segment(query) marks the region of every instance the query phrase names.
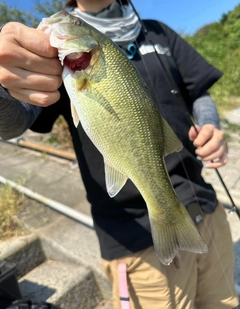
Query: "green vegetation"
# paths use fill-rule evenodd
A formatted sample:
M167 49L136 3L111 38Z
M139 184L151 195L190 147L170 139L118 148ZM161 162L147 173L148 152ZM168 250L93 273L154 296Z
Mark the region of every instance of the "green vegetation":
M71 136L69 131L67 122L65 120L61 115L56 121L53 127L53 129L51 133L51 136L48 141L51 144L56 144L61 145L61 149L70 150L68 149L73 149L73 146Z
M225 137L227 141L232 141L233 139L235 140L239 140L240 134L240 125L235 124L231 123L226 119L222 119L221 123L225 133Z
M35 6L34 11L38 13L38 17L40 15L43 17L52 15L59 11L63 10L64 8L64 6L67 1L65 0L53 0L42 2L39 1L41 0L35 0Z
M4 1L0 1L0 13L1 11L0 18L0 25L2 25L10 21L14 21L22 23L29 26L35 27L38 25L39 21L31 12L22 11L20 10L15 6L8 6L6 0L2 0Z
M0 186L0 241L2 241L10 237L24 234L24 228L19 220L18 221L17 215L19 211L20 210L25 198L24 195L17 192L11 187L7 184L5 184Z
M63 9L64 5L67 2L64 0L53 0L42 2L38 0L34 0L35 5L33 9L28 11L25 11L19 10L17 6L15 6L7 5L7 1L5 0L0 0L0 25L2 25L10 21L16 21L24 24L31 27L37 27L42 17L48 16L53 14Z
M220 21L205 26L198 30L193 36L185 35L184 37L188 42L191 45L214 66L224 73L223 77L209 90L216 103L221 116L226 111L234 108L240 105L240 89L239 85L240 75L240 3L235 9L223 15Z

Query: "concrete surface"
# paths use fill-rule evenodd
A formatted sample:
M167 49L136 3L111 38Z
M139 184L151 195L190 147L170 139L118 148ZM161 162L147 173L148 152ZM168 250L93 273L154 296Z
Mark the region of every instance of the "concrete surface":
M61 308L81 309L90 308L94 308L102 299L101 294L96 284L93 272L89 268L70 262L57 261L48 259L43 263L38 266L19 280L19 285L24 298L39 301L45 301L46 299L51 303L58 305Z
M60 219L42 229L29 234L23 237L17 237L5 242L0 243L0 257L7 262L16 263L18 271L17 273L20 289L24 298L39 301L46 301L58 305L62 309L81 309L79 308L89 309L99 308L106 309L112 309L110 300L111 296L111 288L109 283L103 274L99 264L100 259L97 248L93 243L95 235L94 231L88 233L88 229L84 226L80 229L71 231L67 230L67 237L76 237L70 241L67 248L64 243L55 241L54 237L50 237L49 233L56 229L55 234L57 234L57 230L56 225L63 223L66 218ZM76 244L76 240L80 238L86 239L78 246ZM84 242L89 245L91 242L93 246L88 249L81 244ZM72 224L71 225L79 225L78 223ZM63 230L67 227L63 225ZM73 248L71 245L75 241ZM76 252L75 248L79 249ZM77 235L73 234L79 232ZM92 252L95 252L95 256Z
M68 290L78 291L96 300L92 302L84 301L87 309L98 308L112 309L111 298L111 288L101 269L99 248L97 238L93 229L89 228L59 214L42 205L33 201L30 207L26 207L19 216L31 233L26 237L20 237L0 244L0 258L9 261L18 261L19 271L19 281L24 292L30 290L29 285L24 283L28 281L32 282L32 287L53 292L48 299L52 299L56 304L61 298L63 309L68 308L64 300L64 287ZM59 202L67 205L85 214L90 216L90 208L85 196L85 191L78 168L74 162L22 148L12 144L0 141L0 175L8 179L16 182ZM240 221L236 214L228 211L232 207L215 171L203 168L203 177L214 186L220 201L224 204L232 232L235 254L235 283L240 287ZM227 165L219 169L220 173L234 200L236 205L240 207L240 139L238 134L234 133L229 144L229 157ZM61 280L58 276L62 271L68 283L59 287L54 285ZM77 276L87 283L90 277L90 288L86 283L86 289L81 287L82 281L78 281ZM28 132L24 136L34 142L35 136ZM50 277L55 278L52 282L41 274L46 272ZM69 282L76 283L74 287ZM234 118L230 115L229 120Z
M235 109L234 109L226 114L226 118L229 123L232 123L238 125L240 124L240 107L239 107Z
M85 198L85 189L82 183L78 167L73 162L52 156L33 151L0 141L0 174L4 177L46 196L76 209L86 214L90 215L90 208Z

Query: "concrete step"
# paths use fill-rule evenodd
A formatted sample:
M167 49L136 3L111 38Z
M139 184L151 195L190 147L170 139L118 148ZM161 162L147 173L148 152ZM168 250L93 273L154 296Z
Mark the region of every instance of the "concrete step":
M19 280L20 289L24 298L30 299L36 301L46 301L58 305L62 309L93 309L101 302L102 298L101 294L95 280L93 273L90 269L76 263L51 260L47 260L38 266L21 278Z
M58 305L62 309L112 309L108 301L111 297L111 289L107 280L95 266L99 260L98 256L92 256L91 246L88 243L89 250L87 251L85 247L73 240L72 245L67 247L64 240L57 242L52 239L41 238L38 234L26 235L28 236L14 238L0 244L0 252L1 258L7 262L15 263L17 267L17 276L23 297L32 300L39 301L46 301ZM88 229L85 226L80 229L73 229L71 233L67 233L68 229L65 230L67 235L71 238L74 232L79 232L79 239L86 238L93 244L93 239L90 237L94 231L87 233ZM45 231L47 235L54 235L56 231L53 226ZM65 229L68 225L63 224L62 220L58 224Z

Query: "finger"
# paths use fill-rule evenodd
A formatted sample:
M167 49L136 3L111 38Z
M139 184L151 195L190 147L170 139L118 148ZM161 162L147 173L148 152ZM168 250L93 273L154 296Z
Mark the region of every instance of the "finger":
M217 163L211 162L205 165L206 168L216 169L221 167L225 165L227 161L225 162L221 163L223 162L215 162Z
M215 129L216 128L212 125L204 125L199 132L198 136L196 138L193 143L196 148L198 148L204 146L208 141L212 139Z
M224 153L222 157L216 160L212 161L211 161L206 164L205 165L206 168L211 168L215 169L225 165L227 162L227 153Z
M17 47L13 44L9 44L8 49L3 51L3 47L0 46L0 53L1 57L0 58L1 66L6 69L13 68L19 68L31 72L36 72L44 74L61 75L62 71L62 67L60 62L58 58L46 58L33 53L26 50L21 47Z
M198 157L201 161L206 162L207 162L207 164L205 163L205 166L210 164L211 166L214 165L220 164L221 165L226 164L227 160L228 151L226 143L225 145L221 146L221 148L217 151L211 155L207 157Z
M28 27L20 23L12 22L7 24L2 28L1 33L8 37L12 42L16 42L25 49L31 52L40 56L50 58L57 57L58 52L56 48L54 48L50 45L49 38L45 33L40 30Z
M62 83L62 77L60 76L46 75L26 71L21 69L16 68L11 72L6 72L6 78L4 77L4 73L2 73L1 78L1 83L3 87L8 88L9 92L13 91L17 91L19 92L21 88L24 89L34 90L39 91L50 92L58 90Z
M20 101L24 102L38 106L46 107L57 102L60 98L60 93L58 90L53 92L37 92L32 90L22 89L21 88L21 92L17 92L13 91L10 93L12 96Z
M200 130L201 130L199 126L197 125L193 126L192 126L189 131L188 135L190 140L193 141L194 141L194 140L197 136Z
M222 158L225 153L223 149L220 149L220 150L211 155L210 155L206 157L201 157L199 156L200 159L204 162L209 161L213 161L220 162L220 158Z
M209 160L213 160L217 158L221 157L224 152L227 152L227 146L225 141L211 141L201 148L196 149L195 153L203 160L205 161Z
M32 29L22 25L16 28L17 23L8 23L16 26L12 26L8 31L7 25L3 29L6 27L7 30L1 32L0 57L0 62L2 67L9 70L15 67L21 68L25 70L45 74L60 75L62 71L62 67L58 59L57 54L58 56L57 49L50 47L49 37L45 34L38 30ZM18 37L19 28L23 28L26 29L26 35L25 32L22 36ZM16 30L15 34L11 34L12 29Z

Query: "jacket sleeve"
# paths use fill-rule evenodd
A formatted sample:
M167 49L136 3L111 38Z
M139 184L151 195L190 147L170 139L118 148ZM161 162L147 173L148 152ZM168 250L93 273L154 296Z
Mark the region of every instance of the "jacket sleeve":
M206 124L213 124L216 128L221 129L219 115L215 104L211 98L206 92L205 94L200 97L196 100L194 101L193 106L193 115L196 122L200 127L204 126Z
M24 131L31 127L31 126L37 118L41 112L42 108L16 100L2 87L0 85L0 137L5 140L13 138L19 136L24 133Z
M24 133L24 131L28 129L41 112L42 108L35 106L22 102L18 101L11 96L6 89L4 89L0 84L0 137L5 140L13 138L19 136ZM1 30L5 24L0 26L0 32Z

